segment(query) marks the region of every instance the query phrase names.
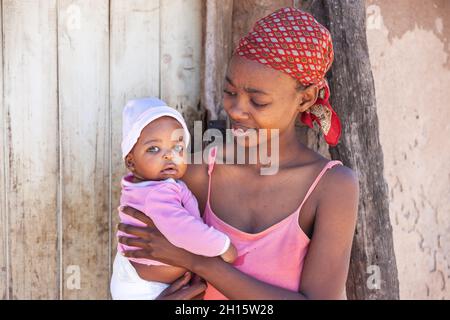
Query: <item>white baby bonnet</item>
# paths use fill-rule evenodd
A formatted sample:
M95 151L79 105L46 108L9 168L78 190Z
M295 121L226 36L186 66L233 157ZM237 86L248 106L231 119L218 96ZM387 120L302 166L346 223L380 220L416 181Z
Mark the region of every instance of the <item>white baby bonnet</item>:
M187 126L181 114L176 110L166 105L166 103L156 98L143 98L129 101L125 106L123 110L123 136L121 145L123 158L125 158L132 149L139 137L142 131L148 124L157 119L164 116L168 116L177 120L182 126L184 130L184 139L186 147L188 147L190 140L190 134L187 128Z

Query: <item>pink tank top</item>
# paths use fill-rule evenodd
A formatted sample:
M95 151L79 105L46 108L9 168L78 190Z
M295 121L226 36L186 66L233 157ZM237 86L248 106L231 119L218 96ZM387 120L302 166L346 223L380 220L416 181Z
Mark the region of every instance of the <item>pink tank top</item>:
M299 226L299 214L302 207L326 171L338 164L343 164L339 161L331 161L324 167L310 187L304 199L296 210L284 219L268 228L256 234L247 233L235 228L218 218L212 210L210 204L211 182L211 176L214 166L216 155L216 149L212 148L210 154L208 174L209 178L209 185L207 202L204 214L204 219L207 224L228 235L238 251L238 257L233 264L235 268L261 281L293 291L298 292L300 285L300 280L304 262L310 240ZM228 299L208 283L204 300L221 300Z

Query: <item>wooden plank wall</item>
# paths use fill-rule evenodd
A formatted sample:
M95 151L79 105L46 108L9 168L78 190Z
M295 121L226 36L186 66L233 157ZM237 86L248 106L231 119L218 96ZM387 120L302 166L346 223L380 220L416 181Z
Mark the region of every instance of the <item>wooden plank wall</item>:
M7 254L8 250L7 245L8 224L6 218L6 142L6 111L3 99L3 45L0 45L0 300L4 300L8 298L8 271ZM0 34L3 34L2 6L0 4Z
M63 284L70 280L65 277L73 275L68 266L79 266L81 278L79 290L62 285L62 299L74 299L88 297L96 300L108 295L109 253L107 249L109 245L109 177L110 139L109 120L109 2L105 0L59 0L58 17L58 53L59 79L61 179L62 218L61 222L62 248Z
M2 4L3 34L3 61L4 107L6 111L6 127L7 135L6 148L8 153L6 190L7 201L6 205L8 250L8 283L9 299L27 299L58 298L59 257L57 252L58 192L59 178L57 73L56 0L38 2L33 0L23 1L4 0Z
M112 183L110 191L111 201L111 221L110 235L111 259L115 257L117 242L115 236L115 227L118 222L117 207L119 203L120 191L120 179L126 172L120 148L120 142L122 138L122 108L128 100L144 96L157 96L160 91L160 0L133 0L129 1L117 0L111 0L111 34L110 53L112 69L110 77L111 99L111 136L113 146L111 155L112 177Z
M120 151L122 108L128 99L146 96L159 96L178 109L192 122L199 115L201 54L202 48L202 17L204 5L203 0L0 0L0 29L3 41L0 49L0 164L0 299L109 299L109 282L116 243L115 238L120 177L125 173Z

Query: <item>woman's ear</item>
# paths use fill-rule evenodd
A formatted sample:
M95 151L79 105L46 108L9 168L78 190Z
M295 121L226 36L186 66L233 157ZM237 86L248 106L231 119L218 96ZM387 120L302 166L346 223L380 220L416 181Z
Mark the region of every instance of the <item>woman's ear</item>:
M310 86L304 89L300 92L300 97L299 110L301 113L306 111L313 106L316 101L317 101L319 90L317 86L315 85L310 85Z
M135 166L134 159L131 153L130 153L126 156L125 161L125 165L130 171L134 171L135 170Z

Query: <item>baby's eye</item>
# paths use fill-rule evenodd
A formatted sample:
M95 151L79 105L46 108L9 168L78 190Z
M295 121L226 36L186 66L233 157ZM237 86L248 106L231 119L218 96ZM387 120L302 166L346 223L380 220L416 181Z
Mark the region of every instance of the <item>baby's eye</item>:
M174 149L174 151L178 153L182 152L184 148L183 145L175 145L173 149Z
M155 146L150 146L152 147L148 148L147 152L156 153L160 151L160 148Z

